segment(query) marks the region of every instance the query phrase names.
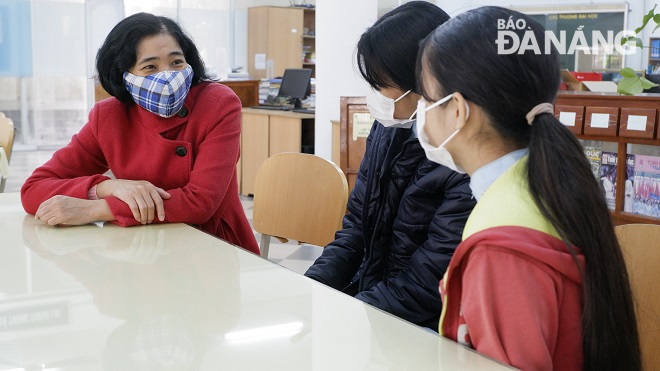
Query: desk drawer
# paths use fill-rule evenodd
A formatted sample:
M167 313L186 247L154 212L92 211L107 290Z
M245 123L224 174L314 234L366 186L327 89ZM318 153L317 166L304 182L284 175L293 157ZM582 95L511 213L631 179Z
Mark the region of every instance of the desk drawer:
M581 106L556 105L554 114L556 118L572 132L577 135L582 134L583 130L584 119L584 115L585 107Z
M652 139L656 129L657 113L656 109L629 108L622 108L619 129L619 136L630 138L639 138Z
M591 135L617 136L618 132L619 112L619 108L603 107L586 107L586 110L584 122L584 135Z

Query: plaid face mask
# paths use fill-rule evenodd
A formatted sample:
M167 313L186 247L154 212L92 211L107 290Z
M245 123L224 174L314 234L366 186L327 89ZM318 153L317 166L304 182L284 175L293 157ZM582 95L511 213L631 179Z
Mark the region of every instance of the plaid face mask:
M183 105L190 88L193 76L193 69L188 65L184 70L174 71L164 71L146 76L137 76L128 72L124 72L124 78L125 86L137 104L143 108L153 113L165 118L171 117L177 113Z

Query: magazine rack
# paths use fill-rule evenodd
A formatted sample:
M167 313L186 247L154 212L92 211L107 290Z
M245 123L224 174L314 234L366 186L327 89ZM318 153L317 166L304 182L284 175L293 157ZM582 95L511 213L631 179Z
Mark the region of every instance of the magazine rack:
M633 96L625 96L614 93L604 93L563 91L558 94L555 104L555 116L573 132L579 139L593 141L609 142L615 144L618 161L618 169L625 169L628 152L629 144L637 145L656 146L645 149L655 156L660 156L660 136L658 132L658 121L660 114L660 94L641 94ZM615 206L611 212L614 225L635 223L660 224L660 218L647 216L624 211L624 202L626 175L626 171L617 171L616 179Z

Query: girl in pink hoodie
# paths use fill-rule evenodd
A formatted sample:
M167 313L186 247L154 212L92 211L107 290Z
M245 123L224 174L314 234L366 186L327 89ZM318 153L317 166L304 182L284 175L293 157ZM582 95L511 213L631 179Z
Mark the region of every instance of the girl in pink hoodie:
M459 15L438 28L422 42L418 65L418 76L423 96L417 108L417 129L420 142L428 158L454 170L471 175L470 187L478 202L465 226L462 243L457 247L441 285L443 308L440 323L441 334L471 347L498 360L525 370L639 370L641 366L639 344L631 291L625 266L604 199L579 142L554 116L553 103L560 83L560 68L557 50L549 41L547 46L543 27L528 16L504 8L482 7ZM505 28L508 23L522 27ZM518 40L519 48L510 53Z

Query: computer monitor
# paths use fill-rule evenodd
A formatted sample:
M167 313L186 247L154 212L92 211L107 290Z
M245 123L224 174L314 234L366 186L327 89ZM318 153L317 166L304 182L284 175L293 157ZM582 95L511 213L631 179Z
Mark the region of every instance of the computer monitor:
M288 98L295 108L301 108L301 100L306 98L310 93L312 69L303 68L301 69L285 69L277 97Z

